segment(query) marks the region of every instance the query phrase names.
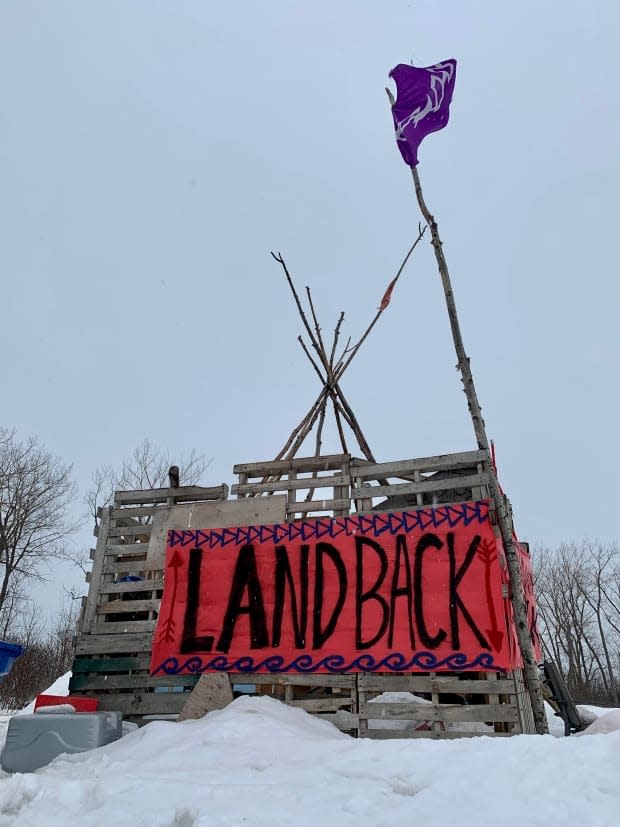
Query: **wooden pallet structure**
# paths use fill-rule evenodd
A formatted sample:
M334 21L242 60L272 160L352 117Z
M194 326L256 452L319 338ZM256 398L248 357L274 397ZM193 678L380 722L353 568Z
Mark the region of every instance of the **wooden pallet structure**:
M88 576L89 590L82 612L70 693L97 697L101 709L119 709L128 719L141 723L158 717L177 717L200 676L188 675L152 677L149 668L153 637L164 586L164 559L167 530L174 529L276 524L318 517L338 517L473 501L488 497L489 457L483 450L377 464L345 453L235 465L234 472L240 481L231 487L232 499L226 485L205 488L196 486L116 493L112 505L102 510L92 568ZM510 673L406 674L230 674L231 685L250 687L333 722L342 730L361 737L383 738L402 737L447 738L484 734L503 736L536 731L521 669ZM381 697L390 692L411 693L411 698L399 703Z
M378 463L340 386L343 374L388 306L392 290L427 227L423 226L387 290L372 321L358 341L338 349L343 312L327 347L308 287L306 312L281 253L273 257L283 269L309 343L298 339L321 383L320 393L273 461L237 464L233 469L239 480L230 490L225 484L211 488L181 486L145 491L117 492L112 505L102 511L88 595L84 602L70 693L96 696L102 709L116 709L141 724L154 717L178 717L199 678L198 674L150 674L153 637L163 593L167 532L281 525L328 517L336 519L486 501L492 510L495 539L504 553L510 583L505 585L514 615L514 628L523 667L510 671L383 673L354 670L350 673L230 671L231 686L268 694L335 723L342 730L361 737L451 738L479 734L502 736L546 731L546 723L517 548L509 503L499 486L467 358L464 351L436 223L424 205L422 211L431 233L446 294L457 356L478 447L475 451ZM329 406L332 410L342 453L323 454L323 427ZM314 456L297 456L315 427ZM359 447L362 458L353 457L347 445L347 428Z

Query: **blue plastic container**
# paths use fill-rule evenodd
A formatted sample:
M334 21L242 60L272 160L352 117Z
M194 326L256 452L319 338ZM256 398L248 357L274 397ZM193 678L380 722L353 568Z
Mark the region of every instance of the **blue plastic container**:
M10 671L15 660L24 653L25 649L18 644L14 644L3 641L0 640L0 677L7 675Z

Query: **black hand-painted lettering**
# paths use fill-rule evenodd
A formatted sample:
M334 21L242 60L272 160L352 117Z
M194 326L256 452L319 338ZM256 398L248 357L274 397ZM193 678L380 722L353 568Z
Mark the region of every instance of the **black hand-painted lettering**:
M400 597L407 597L407 606L410 642L411 649L415 649L415 638L413 620L413 589L411 569L406 539L406 535L397 535L396 540L396 547L391 592L389 625L387 646L391 648L393 644L393 638L395 619L396 600ZM399 586L399 580L401 564L401 557L404 562L405 576L405 586Z
M356 602L355 606L356 618L356 649L367 649L373 646L385 633L388 623L389 606L386 600L378 592L385 579L388 567L388 561L386 552L379 543L369 538L356 536L355 540L356 554ZM362 635L362 626L363 604L371 600L381 608L381 621L377 632L371 639L364 641ZM365 547L374 551L380 559L380 570L379 575L371 588L364 592L364 557Z
M288 582L292 623L294 632L295 647L299 649L305 648L308 607L308 569L309 545L301 545L299 560L299 582L300 586L299 605L299 612L297 594L286 547L281 545L275 547L275 583L274 606L272 628L272 646L276 647L280 645L285 599L285 589Z
M202 549L194 548L189 551L187 600L184 618L183 633L180 648L182 654L197 652L212 652L214 637L210 636L197 636L197 617L200 598L201 567L202 559Z
M450 596L449 600L450 612L452 647L456 650L460 650L460 640L458 616L459 609L473 632L479 644L484 648L491 650L491 646L475 623L458 592L458 588L467 570L471 564L477 552L481 539L479 535L475 536L469 547L463 562L457 571L454 542L455 536L453 532L449 532L447 538L448 550L450 565Z
M228 653L234 633L234 629L238 618L242 614L248 614L250 627L250 648L255 649L269 646L266 617L261 586L258 576L255 553L253 545L244 545L239 551L234 571L232 584L227 607L222 626L222 632L217 644L217 650ZM245 605L241 603L246 589L248 593L248 601Z
M313 649L320 649L333 633L340 614L345 603L347 587L347 575L345 565L338 550L330 544L320 541L316 546L316 561L313 618ZM324 556L328 557L334 564L338 578L338 597L328 622L324 627L322 617L324 593Z
M423 600L423 584L422 565L424 552L431 547L438 551L444 546L438 536L431 532L422 536L417 545L416 549L414 569L414 600L416 624L422 645L430 649L435 649L447 638L446 630L440 628L435 636L431 636L425 623Z

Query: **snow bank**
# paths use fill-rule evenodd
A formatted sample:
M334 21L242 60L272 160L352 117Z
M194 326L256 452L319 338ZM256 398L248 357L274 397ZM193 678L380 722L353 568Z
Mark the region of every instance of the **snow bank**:
M606 712L599 717L583 731L578 735L583 735L606 734L614 732L620 732L620 709L613 709Z
M497 823L507 827L595 824L599 827L615 827L620 806L620 733L579 739L530 736L494 739L483 737L440 742L403 740L381 741L351 739L329 724L265 696L240 698L226 708L197 721L154 722L108 746L80 755L61 757L35 774L0 777L0 827L64 827L73 823L85 827L208 827L246 824L258 827L293 824L297 827L377 827L402 823L437 827L452 823L467 827Z

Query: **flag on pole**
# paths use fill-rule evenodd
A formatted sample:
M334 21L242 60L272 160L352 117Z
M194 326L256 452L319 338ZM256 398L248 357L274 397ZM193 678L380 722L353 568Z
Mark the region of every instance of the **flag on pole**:
M453 94L456 72L456 60L450 59L429 67L419 68L404 64L397 65L388 75L395 81L397 89L397 97L392 109L398 147L405 162L411 167L418 164L417 150L426 135L441 129L449 122L449 107Z

